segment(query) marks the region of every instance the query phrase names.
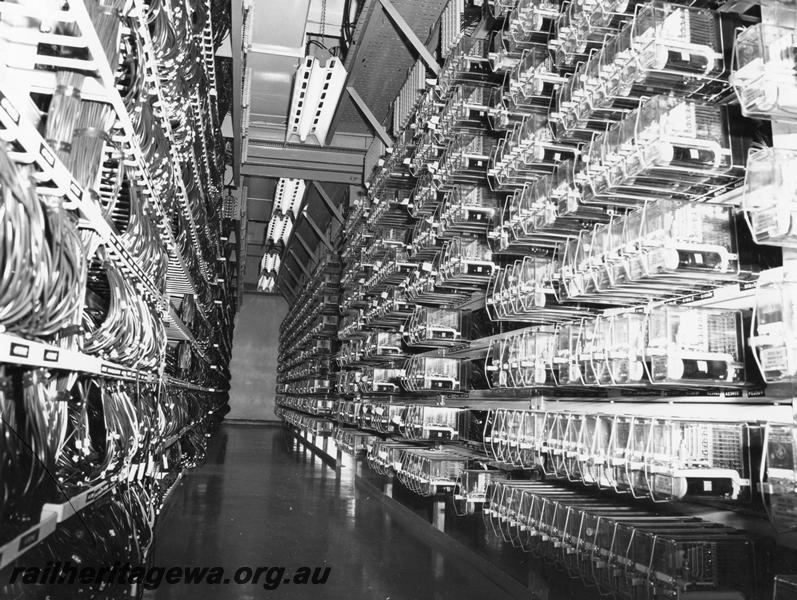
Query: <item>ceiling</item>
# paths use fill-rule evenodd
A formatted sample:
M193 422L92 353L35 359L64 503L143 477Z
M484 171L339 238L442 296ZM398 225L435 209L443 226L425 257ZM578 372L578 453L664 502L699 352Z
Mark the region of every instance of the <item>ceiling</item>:
M271 215L278 177L306 179L308 184L304 202L307 218L300 213L284 254L280 277L285 288L295 288L304 275L301 266L309 267L322 242L313 225L323 233L340 225L323 196L327 197L340 212L344 211L350 195L360 190L363 183L366 153L374 141L373 127L344 90L325 144L285 144L288 115L296 70L306 51L324 62L330 57L329 52L307 42L313 38L329 48L338 45L345 0L233 0L233 48L243 47L244 53L237 57L233 52L233 64L246 74L244 85L235 84L239 95L234 103L233 127L237 144L233 150L240 159L235 168L240 175L239 187L245 207L247 248L243 281L245 291L255 291L259 275L260 260L265 252L264 233ZM361 5L352 45L344 61L348 75L346 85L354 88L376 120L385 127L390 123L393 100L417 58L396 27L387 17L379 0L360 0ZM436 37L428 25L437 21L447 0L391 0L394 6L419 38L428 42L429 49L436 47ZM236 14L243 30L249 28L244 40L236 28Z

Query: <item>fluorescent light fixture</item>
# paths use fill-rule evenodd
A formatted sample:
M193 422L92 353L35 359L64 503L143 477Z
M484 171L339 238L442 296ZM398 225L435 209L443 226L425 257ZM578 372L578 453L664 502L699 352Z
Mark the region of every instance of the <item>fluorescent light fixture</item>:
M307 141L312 135L318 144L323 146L337 105L346 80L347 73L339 58L331 57L323 66L314 56L306 56L300 64L295 79L287 132L286 142Z
M270 293L274 291L275 286L276 282L274 277L270 276L262 275L258 280L257 288L259 292Z
M277 213L273 215L269 222L266 237L266 243L272 243L276 244L279 240L286 244L293 227L293 222L291 216Z
M273 243L280 239L281 239L285 221L290 218L283 215L277 214L270 219L266 235L266 243L272 242Z
M292 214L296 219L306 188L306 184L304 180L300 179L296 179L280 178L276 189L273 210L273 215L280 211L283 215Z
M290 218L286 218L283 225L282 233L279 239L282 241L283 245L287 246L287 243L291 233L293 226L293 222Z
M271 273L276 274L280 270L281 260L279 255L275 253L267 253L262 257L260 265L261 274L266 273L266 274Z

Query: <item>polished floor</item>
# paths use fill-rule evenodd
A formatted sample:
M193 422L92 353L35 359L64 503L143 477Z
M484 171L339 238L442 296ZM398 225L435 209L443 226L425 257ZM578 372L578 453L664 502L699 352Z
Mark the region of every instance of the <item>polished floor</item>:
M381 502L355 487L352 469L343 469L340 476L299 445L280 427L223 425L213 438L205 465L187 474L173 493L163 515L156 540L153 564L166 568L173 566L223 566L226 577L241 567L285 567L285 577L303 567L331 567L326 584L283 583L273 590L264 589L263 582L280 571L263 571L260 584L166 584L145 593L146 600L264 599L297 600L505 600L511 597L466 567L430 548L417 537L408 534Z

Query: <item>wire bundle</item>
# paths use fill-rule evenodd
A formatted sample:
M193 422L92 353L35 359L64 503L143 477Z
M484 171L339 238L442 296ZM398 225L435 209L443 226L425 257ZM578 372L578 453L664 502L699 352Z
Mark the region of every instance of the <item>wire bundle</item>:
M190 416L188 408L188 402L183 389L177 388L168 388L165 397L165 401L162 408L165 416L166 426L165 437L169 437L178 433L182 427L186 425L189 421Z
M39 518L44 502L61 503L104 480L131 481L110 497L121 512L116 515L129 521L139 542L119 548L121 562L143 556L151 543L151 528L166 490L158 489L157 472L161 467L175 469L197 465L206 454L206 435L223 417L223 397L196 393L177 387L116 381L71 375L57 376L43 370L12 369L13 377L2 368L0 374L0 505L1 544L9 531L13 536ZM89 551L81 546L87 542L103 547L110 542L107 531L95 521L92 508L72 523L92 523L88 538L68 529L53 537L57 545L76 536L83 541L74 545L75 557ZM181 433L186 426L195 426L196 432L185 435L177 445L186 451L169 460L161 459L165 438ZM212 409L216 411L213 419L206 418ZM45 546L51 557L54 548Z
M82 101L81 97L85 76L79 72L61 70L56 73L56 87L50 103L44 137L61 161L66 164L70 153L73 135L81 110Z
M76 324L81 305L84 287L86 264L81 241L73 219L55 202L46 204L34 193L26 172L18 169L10 160L4 148L0 146L0 224L3 234L0 246L0 325L6 330L28 337L46 339L58 334L66 327Z
M168 212L175 210L176 188L168 141L157 119L146 88L145 63L142 53L143 42L135 30L121 38L122 56L117 74L117 78L124 103L130 115L136 137L156 192Z
M50 102L45 130L45 138L61 160L83 188L96 188L104 149L111 141L110 132L115 120L111 106L104 103L82 100L82 91L85 79L83 74L73 71L60 70L56 74L56 88ZM114 19L118 28L119 18Z
M166 432L168 425L163 407L166 397L166 388L162 384L148 388L148 392L151 395L153 410L151 425L151 430L154 441L162 441L167 437Z
M85 378L77 382L73 399L68 408L68 422L54 428L62 431L61 450L56 458L58 481L64 498L75 495L83 489L96 485L110 476L131 471L138 477L144 464L147 476L153 475L149 470L160 452L160 444L167 438L180 432L184 427L200 420L203 414L204 399L191 396L184 390L149 384L123 383L93 378ZM36 408L33 404L26 407L26 411Z
M202 136L203 124L213 123L210 112L210 104L204 93L210 89L204 65L205 58L202 51L203 38L208 16L203 3L172 0L156 0L150 4L148 19L156 54L159 58L159 75L169 118L171 123L179 153L184 157L191 157L198 163L212 163L209 157L219 154L220 149L213 146L217 136ZM208 189L207 182L203 181L203 189ZM201 178L205 169L198 169Z
M181 171L169 171L173 177L182 176L193 220L200 235L198 247L206 264L215 265L216 259L213 246L209 240L213 239L209 216L216 221L216 210L213 200L219 193L213 194L213 187L207 178L215 163L208 159L216 154L210 136L202 136L203 124L212 122L209 103L198 91L207 88L208 83L204 67L204 58L200 47L208 16L202 3L168 0L154 0L150 3L147 19L155 53L158 59L158 72L166 110L182 165L178 167L167 160L160 172L160 180L167 180L166 167ZM204 278L189 249L190 240L182 233L184 224L174 222L176 237L190 272L201 282ZM176 194L171 190L160 195L174 202ZM141 112L141 120L149 119L145 108ZM210 190L209 198L197 190ZM171 203L172 214L181 210ZM160 164L153 160L157 172ZM143 141L141 147L149 147Z
M178 46L181 50L179 58L179 70L183 76L184 88L193 93L199 86L205 83L204 58L200 49L201 34L204 29L204 14L197 20L198 30L195 30L188 9L189 2L182 0L168 0L171 6L171 15ZM194 15L204 13L204 7L195 8ZM192 4L199 4L194 0Z
M59 482L70 495L74 495L83 486L90 487L99 483L108 467L104 441L105 428L101 393L102 380L87 378L77 382L73 401L69 403L69 428L58 463Z
M157 500L154 492L161 488L158 482L133 482L112 494L108 494L81 512L80 518L69 519L41 544L26 555L26 564L43 566L49 563L70 563L77 568L82 566L123 564L128 563L134 566L143 565L152 542L153 522ZM130 585L126 583L85 583L76 579L68 588L69 597L99 600L113 600L130 597ZM27 586L18 584L0 587L1 597L48 598L63 597L65 587L61 584Z
M0 471L0 531L7 532L29 527L32 521L38 520L43 502L50 498L56 482L54 474L65 443L68 425L68 402L70 398L69 387L73 378L66 376L57 377L45 370L11 371L0 370Z
M168 256L161 243L159 232L145 213L144 200L137 186L131 183L128 187L130 206L130 214L126 231L121 236L122 242L144 271L150 274L159 290L163 287L168 269Z
M197 464L206 455L206 434L223 415L223 399L168 386L123 382L62 371L45 371L0 364L0 545L39 520L44 502L61 503L107 480L114 490L58 527L57 531L25 556L28 564L44 564L46 560L72 560L86 565L143 561L152 542L152 526L167 489L181 467ZM90 229L78 230L77 219L56 200L37 192L27 170L15 166L4 146L0 145L0 331L61 345L78 346L83 352L151 373L160 372L167 345L163 321L142 298L142 293ZM200 41L207 25L205 4L190 0L148 0L148 19L167 99L163 108L152 103L147 83L140 28L126 28L125 0L83 0L133 124L133 136L140 146L155 193L165 207L188 267L201 289L201 304L209 312L220 293L206 283L194 253L190 251L184 211L176 206L178 177L184 178L205 261L215 267L218 229L215 182L221 169L214 134L196 135L213 122ZM97 192L102 213L137 264L162 290L170 263L136 171L129 171L130 156L113 141L117 115L111 105L82 98L87 73L55 68L56 88L50 99L36 93L34 103L10 98L30 124L34 124L81 187ZM192 346L186 343L178 345L176 367L202 384L219 378L204 362L194 359ZM48 44L23 44L26 51L64 59L82 59L86 52ZM69 589L70 597L117 598L120 591L91 584ZM0 595L63 596L63 592L45 586L32 590L0 585ZM175 132L181 162L176 165L157 110L165 110ZM198 317L193 299L184 305L199 338L211 338L209 325ZM42 32L79 36L75 26L42 23ZM183 432L188 425L197 427L166 451L162 441ZM15 23L13 14L0 16L5 26L31 26L32 20ZM46 0L54 15L68 5L64 0ZM41 0L16 0L40 9ZM204 422L211 407L218 410L211 421ZM169 474L160 480L160 468Z
M173 168L169 148L169 143L163 131L157 121L150 103L141 101L132 114L133 124L139 144L159 195L169 208L173 208L174 198L176 191Z
M87 11L101 42L102 47L112 71L115 71L118 65L120 44L119 35L121 23L121 13L125 4L125 0L84 0Z
M93 291L87 295L87 305L83 320L85 332L84 351L127 366L144 370L158 369L166 338L163 323L150 309L129 280L124 276L116 265L104 259L106 250L100 248L93 264L91 279L92 287L104 292L104 296Z
M150 5L147 17L154 49L158 62L159 76L166 103L166 111L169 119L172 123L173 130L180 131L187 125L188 95L187 88L191 73L185 69L185 54L184 36L180 36L169 16L166 4L169 0L153 0Z
M158 398L157 394L152 392L149 386L136 386L135 403L138 419L138 444L132 459L133 464L142 464L146 465L155 448L154 444L160 441L157 437L156 432L158 428L158 413L157 408Z
M206 309L212 305L211 287L207 285L205 277L201 271L198 259L194 253L190 251L191 244L190 229L190 224L180 211L173 214L173 232L175 236L176 247L183 259L191 278L195 283L196 292L199 297L200 303Z
M66 437L68 424L68 402L70 398L69 385L67 381L71 377L57 378L43 370L33 370L25 373L23 377L23 385L22 402L25 416L22 434L30 450L29 458L31 467L30 471L35 474L28 489L38 489L50 478L61 455Z
M67 167L81 186L85 188L96 188L104 150L111 142L110 133L115 121L115 116L110 105L98 102L82 101L79 113L74 129L69 156L65 163Z
M178 346L178 363L177 365L181 372L186 373L190 372L193 362L193 353L190 343L184 342Z
M132 460L141 441L137 410L134 403L134 396L126 383L118 382L107 382L102 389L102 398L106 437L106 451L107 457L105 469L105 475L115 474L130 467Z
M23 466L19 460L24 442L17 436L18 422L16 405L13 399L14 395L14 385L11 377L6 375L5 368L0 365L0 516L0 524L8 522L19 504L24 503L23 495L26 487Z
M121 37L121 56L117 73L117 85L126 107L131 114L141 99L147 96L145 87L146 81L144 61L142 55L142 41L136 31Z
M218 50L231 31L231 4L223 0L212 0L211 5L211 20L213 24L214 34L214 49Z
M211 158L216 156L209 136L197 136L194 146L194 152L197 157L202 157L205 168L199 169L199 180L196 184L204 192L198 195L198 200L203 206L203 211L206 215L205 222L205 232L208 240L214 239L212 233L219 230L221 189L217 184L221 182L221 173L216 164ZM209 122L211 118L209 105L203 104L204 119Z
M188 202L199 237L199 248L206 264L213 265L217 256L211 241L215 238L211 235L210 220L207 205L207 195L200 190L207 189L202 181L198 181L193 176L191 168L185 164L182 174L186 189Z

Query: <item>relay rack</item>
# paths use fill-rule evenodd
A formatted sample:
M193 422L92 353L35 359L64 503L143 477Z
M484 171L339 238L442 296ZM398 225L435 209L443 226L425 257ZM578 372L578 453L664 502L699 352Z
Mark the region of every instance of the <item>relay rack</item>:
M226 413L233 316L237 306L227 265L229 230L236 225L221 216L225 160L216 97L214 30L211 1L203 0L4 0L0 4L0 186L4 238L0 258L0 485L0 569L69 559L87 564L145 563L152 543L154 523L167 495L184 470L203 462L208 437ZM83 597L140 597L144 588L135 585L103 590L89 583L75 593ZM23 588L4 577L0 592L11 597L46 597L49 587Z
M756 563L763 547L793 558L789 534L797 530L797 445L792 411L797 360L793 215L794 115L789 103L797 83L791 66L797 13L786 3L495 0L485 3L451 0L436 26L438 63L415 63L393 106L393 143L377 162L360 197L350 204L340 239L340 312L307 296L317 314L298 302L285 321L278 415L300 431L332 437L343 451L363 455L371 469L422 496L449 495L481 516L503 542L557 564L582 583L617 598L739 597L788 599L789 577L776 570L789 562ZM689 516L681 507L709 505L723 514L751 512L771 521L768 535Z

